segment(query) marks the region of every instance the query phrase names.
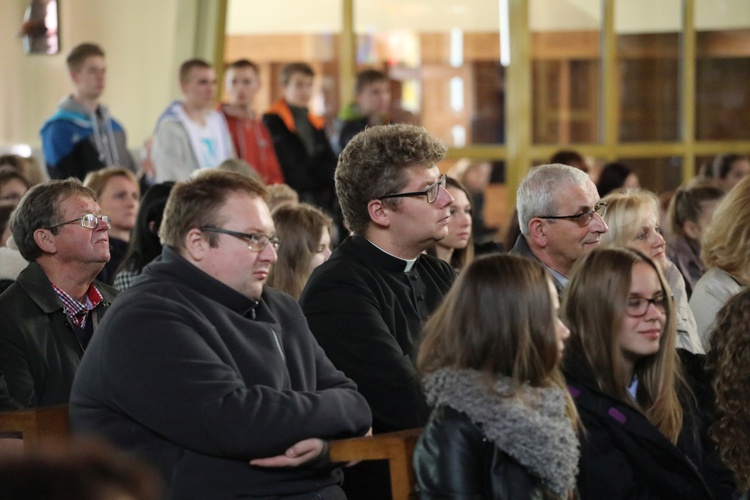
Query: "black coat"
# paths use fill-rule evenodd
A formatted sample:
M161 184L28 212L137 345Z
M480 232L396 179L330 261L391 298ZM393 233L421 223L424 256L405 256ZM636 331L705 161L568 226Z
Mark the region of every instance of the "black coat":
M72 328L60 300L41 267L33 261L19 275L17 281L0 296L0 375L4 375L11 401L0 402L8 409L14 407L27 408L56 405L68 403L73 380L84 350ZM96 281L96 286L104 298L89 317L96 325L109 307L118 290Z
M577 407L584 430L581 436L581 456L578 480L578 489L582 499L685 499L706 500L714 498L731 498L731 479L720 473L724 478L712 477L713 473L722 469L713 454L703 448L697 413L691 406L685 404L683 429L677 445L672 444L640 411L599 391L596 387L593 374L581 357L570 351L565 360L564 371L569 388ZM706 473L712 478L713 488L709 488L706 481ZM730 483L726 489L720 485L728 479ZM725 491L714 497L711 492Z
M439 407L433 414L430 421L422 433L414 455L414 464L419 496L422 500L453 499L542 500L559 498L546 488L537 477L533 476L520 464L486 438L481 428L470 420L468 416L449 407ZM445 459L436 461L426 457L439 455Z

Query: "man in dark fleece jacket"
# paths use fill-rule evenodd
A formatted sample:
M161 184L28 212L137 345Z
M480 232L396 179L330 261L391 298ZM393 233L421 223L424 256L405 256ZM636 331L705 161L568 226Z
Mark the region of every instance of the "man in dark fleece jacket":
M76 432L95 434L145 458L161 471L172 499L276 498L343 500L340 470L328 462L326 440L365 435L371 424L370 409L354 383L333 367L311 334L301 310L292 297L264 285L278 246L270 213L265 201L265 188L257 181L229 172L211 170L175 186L167 203L160 235L165 246L161 257L145 268L140 278L115 302L86 353L75 380L71 400L71 421Z

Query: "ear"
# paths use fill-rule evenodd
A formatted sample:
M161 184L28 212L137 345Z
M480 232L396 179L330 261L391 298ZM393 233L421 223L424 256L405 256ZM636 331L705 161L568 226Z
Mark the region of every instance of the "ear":
M367 205L369 217L374 224L383 228L386 228L390 226L390 215L392 210L383 204L382 200L371 200Z
M701 231L697 223L693 221L689 221L684 222L683 226L683 230L685 235L692 239L696 240L700 240L701 235Z
M534 242L537 247L544 248L546 247L548 242L546 233L545 229L545 225L543 220L539 218L532 218L529 222L529 238Z
M187 234L184 239L185 257L194 262L200 262L205 258L210 246L203 232L196 228L192 228Z
M46 254L56 254L57 252L54 236L50 230L46 229L38 229L34 231L34 240L38 247Z

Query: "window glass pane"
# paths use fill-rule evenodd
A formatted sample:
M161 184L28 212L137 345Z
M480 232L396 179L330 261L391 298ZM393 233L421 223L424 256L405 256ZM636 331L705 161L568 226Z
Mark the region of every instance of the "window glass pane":
M358 41L357 59L358 69L377 68L387 72L392 82L393 114L404 120L419 122L447 144L456 147L479 144L504 142L504 111L503 72L499 65L498 0L465 0L460 2L448 0L356 0L354 4L355 14L355 29Z
M695 0L696 42L696 139L701 140L729 140L750 138L750 54L747 48L750 43L750 3L746 0Z
M682 183L682 161L681 157L668 157L664 158L629 158L614 160L628 167L637 175L641 187L652 191L659 194L676 189ZM600 162L595 174L597 177L600 172L605 162Z
M673 141L679 139L680 105L680 88L679 55L681 24L681 0L662 0L655 2L648 0L629 0L615 2L615 29L617 33L617 54L620 103L620 117L619 136L621 142L648 141Z
M534 143L559 144L599 142L600 98L600 48L601 4L599 0L529 0L529 19L531 32L532 82L532 130Z
M331 120L336 114L340 105L338 85L339 34L342 26L342 0L317 0L313 2L300 2L296 0L275 0L258 9L258 3L241 0L229 0L227 12L225 58L227 62L242 58L249 59L259 65L262 86L255 98L255 109L259 112L265 111L271 103L281 97L279 75L282 67L291 62L307 62L316 73L313 96L310 107L312 111Z

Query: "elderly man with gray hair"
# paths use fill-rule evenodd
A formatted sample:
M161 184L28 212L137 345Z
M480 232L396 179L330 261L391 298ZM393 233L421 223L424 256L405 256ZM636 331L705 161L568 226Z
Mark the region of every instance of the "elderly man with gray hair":
M93 191L72 178L36 185L24 196L10 218L11 233L21 255L30 263L0 298L0 375L4 374L11 400L2 404L7 408L25 408L63 404L68 402L74 375L95 328L116 294L116 290L94 279L110 258L108 231L111 225L109 217L102 214Z
M575 261L584 254L599 245L601 234L607 232L607 225L598 213L601 208L596 187L587 174L580 170L563 164L548 164L533 168L522 181L517 192L517 208L521 233L510 253L529 257L541 261L551 272L557 292L561 295Z

